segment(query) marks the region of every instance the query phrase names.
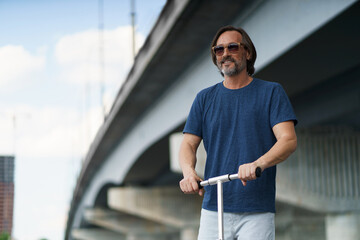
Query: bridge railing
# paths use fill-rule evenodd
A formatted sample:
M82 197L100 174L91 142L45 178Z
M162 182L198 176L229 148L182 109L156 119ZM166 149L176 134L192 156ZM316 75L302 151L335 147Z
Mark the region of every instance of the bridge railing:
M329 127L321 128L305 129L297 130L298 142L298 147L294 154L290 156L288 160L278 165L277 184L277 197L282 200L311 209L323 212L332 212L360 210L360 179L359 175L360 165L360 133L349 128Z

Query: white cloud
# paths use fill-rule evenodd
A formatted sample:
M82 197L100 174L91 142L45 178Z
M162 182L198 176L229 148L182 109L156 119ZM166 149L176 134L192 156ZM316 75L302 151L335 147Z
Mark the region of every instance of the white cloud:
M99 72L99 62L98 58L99 50L99 36L97 30L90 30L62 37L58 42L55 48L55 58L58 64L56 71L58 74L56 78L50 76L49 81L60 80L78 84L75 88L87 84L84 99L91 99L85 104L83 112L78 111L74 105L73 108L44 106L47 100L40 106L30 105L30 102L22 105L12 105L4 102L0 103L0 154L9 154L16 153L17 194L16 213L17 219L25 219L20 223L18 223L16 232L26 232L19 239L34 239L36 230L26 227L33 214L26 205L30 198L35 198L45 192L49 195L54 194L53 200L35 199L43 210L35 212L47 220L37 225L50 230L42 233L49 235L51 231L55 231L56 226L63 228L66 217L65 210L68 206L58 206L59 211L55 211L48 202L52 203L61 197L55 195L67 191L70 195L69 186L73 186L80 167L80 159L85 155L103 120L101 107L90 102L98 100ZM111 106L113 99L132 64L131 29L127 27L120 27L115 29L104 31L105 75L106 86L103 98L107 109ZM0 85L14 80L19 81L27 80L30 74L45 70L45 56L48 49L44 47L39 47L34 55L20 46L5 46L0 49ZM137 34L137 42L140 47L144 41L144 36ZM59 179L58 183L51 183L48 179ZM13 116L16 116L16 121L14 126ZM23 194L25 188L30 191ZM62 196L69 200L71 196ZM37 186L35 191L32 186Z
M53 239L62 239L71 195L80 167L81 156L85 153L85 144L89 144L97 129L100 124L98 109L92 109L83 116L75 110L64 107L39 107L28 105L7 105L3 102L0 106L4 113L0 115L0 148L10 139L11 143L15 134L16 151L15 178L16 186L15 213L16 224L15 228L16 238L22 240L39 239L39 234L46 236L58 236ZM35 227L28 224L34 219L34 214L39 218ZM86 134L87 139L81 134L92 124L92 131ZM15 133L13 126L13 116L16 116ZM12 143L8 146L12 149Z
M15 148L18 155L29 157L47 157L50 159L53 157L74 157L79 158L85 154L89 145L93 139L98 129L102 122L101 111L100 107L96 107L91 109L83 115L74 109L56 107L48 107L42 108L25 105L9 107L3 106L4 113L0 117L0 130L2 133L0 136L0 154L6 154L13 153ZM16 117L16 125L14 125L13 118L14 114Z
M86 31L65 36L60 39L56 45L55 52L56 59L62 69L62 74L61 78L71 82L80 83L100 81L100 60L99 56L100 48L100 38L98 30L89 30ZM106 84L115 84L123 81L133 62L132 49L132 32L131 27L127 26L128 27L121 27L111 30L104 30L103 35L104 44L103 49L104 53L105 79ZM145 38L140 33L136 33L137 51L143 43Z
M46 158L28 158L20 156L16 158L15 171L15 200L14 219L16 223L14 226L14 234L17 240L31 240L38 239L42 236L51 239L63 239L68 210L75 179L75 175L72 170L72 164L62 158L58 158L54 160ZM36 219L36 224L28 224Z
M53 239L62 239L72 191L80 169L81 156L84 156L102 121L100 107L90 109L85 114L65 107L39 107L28 105L8 105L0 102L0 108L4 111L0 116L0 147L4 146L11 140L8 146L12 151L12 143L15 135L16 151L16 159L15 174L16 182L15 217L17 225L15 227L16 238L25 240L38 239L40 233L44 236L58 236ZM39 219L36 226L29 227L29 223L34 217L34 213ZM13 126L13 116L16 116L15 133ZM33 203L30 207L29 202Z
M4 85L11 82L15 80L23 79L32 73L43 70L45 63L45 55L44 51L47 50L40 51L42 55L36 56L27 51L23 46L8 45L0 48L0 86Z

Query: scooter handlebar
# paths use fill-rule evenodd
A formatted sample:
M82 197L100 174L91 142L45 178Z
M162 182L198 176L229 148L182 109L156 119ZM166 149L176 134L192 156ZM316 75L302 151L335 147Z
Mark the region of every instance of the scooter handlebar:
M213 185L217 184L219 181L222 182L227 182L236 179L238 179L238 174L228 174L224 175L211 178L207 180L200 182L199 180L198 183L199 189L203 188L204 186ZM255 171L255 174L257 178L261 177L262 171L260 167L257 167Z

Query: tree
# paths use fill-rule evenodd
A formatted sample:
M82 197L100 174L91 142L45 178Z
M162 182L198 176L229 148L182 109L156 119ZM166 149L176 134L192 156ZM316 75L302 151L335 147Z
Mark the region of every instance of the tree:
M11 239L9 234L5 232L3 232L2 234L1 232L0 239L1 240L10 240Z

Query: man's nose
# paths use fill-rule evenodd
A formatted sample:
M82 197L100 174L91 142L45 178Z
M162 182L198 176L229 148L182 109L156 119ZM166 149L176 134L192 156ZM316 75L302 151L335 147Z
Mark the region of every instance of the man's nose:
M228 49L226 46L224 49L223 56L226 56L230 54Z

